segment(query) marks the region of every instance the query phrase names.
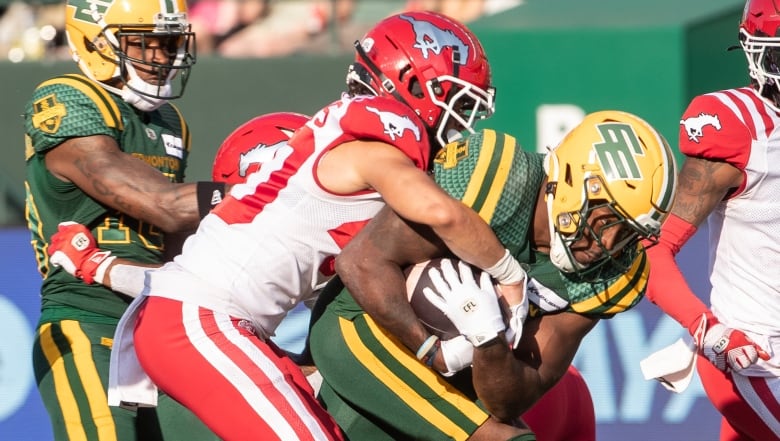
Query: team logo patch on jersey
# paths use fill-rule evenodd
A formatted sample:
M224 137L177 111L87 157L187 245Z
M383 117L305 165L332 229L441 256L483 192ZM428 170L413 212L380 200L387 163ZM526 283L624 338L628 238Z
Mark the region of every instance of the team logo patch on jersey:
M445 47L450 47L461 55L456 61L460 64L465 64L469 56L469 46L458 37L451 31L442 29L429 22L417 20L409 16L400 15L400 18L408 22L412 25L416 37L414 47L421 50L422 54L426 60L429 56L429 52L439 55Z
M378 110L377 108L367 106L366 109L371 112L379 116L379 118L384 127L384 133L388 135L393 142L398 138L402 138L406 130L411 131L415 137L416 142L421 140L421 135L419 127L408 117L399 115L391 112Z
M707 126L712 126L717 131L721 131L721 124L717 115L706 114L702 112L697 116L688 118L680 121L680 123L684 128L689 140L699 143L699 138L703 136L703 129Z
M434 162L441 165L445 169L450 169L457 166L458 162L467 157L469 153L468 142L462 141L463 142L452 143L448 144L437 153Z
M157 140L157 134L152 128L148 128L148 126L145 130L147 136L150 140L155 141Z
M34 113L32 117L32 123L34 127L46 133L53 134L57 132L60 126L63 117L67 116L67 111L64 105L57 101L54 93L46 96L39 100L33 103L33 109Z

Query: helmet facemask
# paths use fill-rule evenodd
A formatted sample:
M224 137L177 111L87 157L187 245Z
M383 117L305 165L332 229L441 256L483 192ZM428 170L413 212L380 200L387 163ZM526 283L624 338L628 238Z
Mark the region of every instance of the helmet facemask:
M455 141L461 137L462 132L466 131L471 134L475 133L474 127L477 121L491 116L494 112L495 89L491 87L486 90L452 76L444 75L426 83L427 93L433 103L442 109L437 122L431 127L433 136L442 147L451 142ZM438 99L442 91L449 89L446 99L442 100Z
M185 3L175 2L166 5L170 10L160 9L162 4L140 1L131 3L132 8L127 10L112 3L103 4L89 3L89 9L79 9L79 5L69 3L66 20L67 36L73 57L85 74L111 92L121 95L126 101L142 111L154 110L165 102L182 96L189 77L189 72L196 59L195 37L187 20ZM159 50L166 55L161 58Z
M126 101L143 111L150 111L157 108L166 101L182 97L189 78L190 69L195 62L195 35L190 31L184 14L168 14L167 18L159 14L155 19L156 25L153 30L139 30L120 25L108 25L104 32L119 60L119 72L124 84L121 94ZM168 59L168 63L162 64L152 59L145 58L155 50L164 51ZM152 82L146 81L138 74L139 69L157 76ZM136 45L140 58L128 56L129 45ZM148 49L149 45L154 42L160 45L155 49Z
M780 37L753 36L744 29L740 29L740 44L747 58L750 77L759 94L769 106L780 113Z
M551 250L550 255L552 263L563 272L572 273L577 277L585 280L598 278L601 270L606 264L610 263L622 272L628 271L630 262L620 258L625 250L633 249L640 240L647 238L656 243L660 224L656 223L653 229L631 218L610 193L601 176L595 175L585 179L583 183L583 204L579 210L559 213L557 219L550 218ZM603 251L600 258L587 264L580 263L575 257L576 244L587 236ZM603 238L604 232L615 228L621 229L612 241L611 247L607 247ZM547 189L549 195L548 206L554 198L555 185L549 185ZM599 215L593 213L600 209Z

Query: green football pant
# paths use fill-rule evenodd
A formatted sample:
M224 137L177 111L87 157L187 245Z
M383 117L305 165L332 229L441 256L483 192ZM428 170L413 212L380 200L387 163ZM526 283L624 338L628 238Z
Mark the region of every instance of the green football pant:
M84 323L73 320L64 320L56 322L39 324L33 348L34 371L40 394L51 420L55 441L146 441L219 440L204 424L185 408L166 395L160 394L157 408L141 408L137 411L116 407L110 407L107 403L107 388L110 354L115 326L107 324Z
M421 362L394 337L382 329L366 314L360 315L351 320L338 316L329 307L313 326L309 337L312 356L323 378L323 383L319 398L350 440L465 440L490 416L478 404Z

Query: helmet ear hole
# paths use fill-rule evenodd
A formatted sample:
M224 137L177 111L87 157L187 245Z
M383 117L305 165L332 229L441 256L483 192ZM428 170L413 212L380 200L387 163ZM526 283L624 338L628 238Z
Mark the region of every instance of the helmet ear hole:
M83 36L83 43L88 52L92 53L98 50L94 43L91 41L85 36Z
M420 81L415 77L409 81L409 88L408 92L416 98L420 99L424 98L424 93Z
M432 85L432 89L435 95L440 97L444 95L444 90L442 86L440 81L438 79L434 79L431 81Z

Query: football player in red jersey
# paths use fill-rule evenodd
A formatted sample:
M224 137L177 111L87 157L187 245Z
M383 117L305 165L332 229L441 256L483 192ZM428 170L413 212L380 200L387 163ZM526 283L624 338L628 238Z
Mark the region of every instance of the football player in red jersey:
M780 119L780 2L774 0L748 0L739 29L739 41L748 61L750 86L718 91L697 96L690 102L680 121L679 148L686 158L680 172L680 190L669 218L662 227L661 245L648 251L653 267L647 298L689 330L698 348L697 369L709 399L722 415L720 440L780 440L780 301L780 277L776 269L780 263L780 243L777 227L780 222L780 208L777 196L780 191L780 141L776 135ZM709 229L710 243L710 279L709 308L691 290L675 262L675 255L706 220Z
M309 335L312 357L323 379L319 397L351 439L478 440L532 439L523 434L512 438L498 428L519 423L518 418L565 375L584 336L603 318L610 318L633 307L643 298L650 269L640 239L656 241L661 223L671 207L676 187L675 158L665 139L650 125L635 115L617 111L600 111L588 115L548 156L522 150L515 138L486 128L446 147L434 159L434 179L443 188L477 210L495 230L500 240L522 261L527 272L528 320L518 319L523 301L500 291L511 313L502 315L491 281L482 273L479 286L451 266L435 279L430 269L425 292L442 295L442 309L459 331L457 336L446 340L424 328L408 299L407 281L415 290L421 285L406 280L401 268L447 254L447 250L427 228L401 219L385 208L348 244L337 259L337 269L344 286L314 322ZM550 416L534 421L541 433L549 433L541 426L562 424ZM592 407L577 409L591 422ZM581 436L593 435L593 424L585 425ZM454 352L448 350L455 345L463 350Z
M415 12L391 16L376 24L356 45L356 58L347 75L350 92L320 110L288 140L273 149L273 157L231 190L228 196L201 222L197 232L187 239L182 253L162 268L146 272L144 291L121 321L114 341L118 356L112 359L112 387L109 392L109 402L153 405L151 383L142 381L146 373L153 382L198 415L210 428L225 439L339 439L343 437L334 422L317 401L301 371L269 338L288 311L314 293L335 275L334 260L344 246L386 204L409 221L428 225L455 254L494 275L504 290L522 297L524 272L477 213L443 191L429 176L431 154L460 132L470 131L477 120L492 115L494 96L487 57L475 36L461 24L436 13Z

